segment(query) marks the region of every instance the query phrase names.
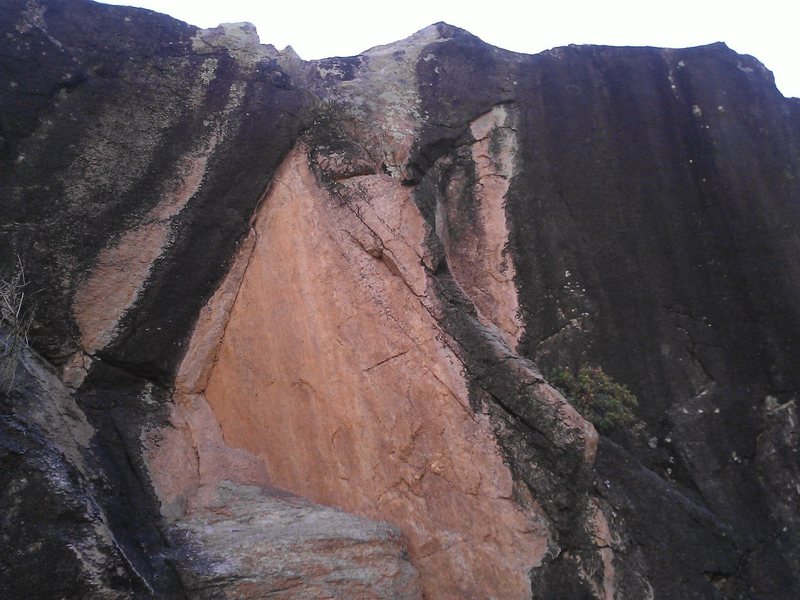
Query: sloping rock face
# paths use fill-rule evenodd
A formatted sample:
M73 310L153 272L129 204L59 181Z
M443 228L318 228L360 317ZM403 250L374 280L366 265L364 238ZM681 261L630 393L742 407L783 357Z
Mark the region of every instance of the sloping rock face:
M2 256L5 267L21 256L38 312L31 337L71 389L29 384L21 366L10 391L3 381L4 405L2 574L0 588L4 597L155 597L281 595L283 588L308 588L299 597L322 598L354 581L365 598L418 597L415 569L408 563L405 542L392 526L333 514L329 509L288 501L265 487L268 479L258 458L225 446L213 415L197 400L171 401L177 367L198 314L228 270L273 173L312 117L313 95L291 85L270 49L257 46L256 56L215 46L221 32L206 32L148 11L116 9L89 2L3 2L2 176L3 190ZM27 407L65 404L67 396L75 408L43 429ZM297 557L263 571L252 564L260 546L266 560L284 548L296 549ZM252 488L261 489L263 512L274 514L268 528L252 516L258 505ZM166 483L191 489L190 497L168 502ZM64 452L60 439L69 439L76 420L87 428ZM222 519L218 488L224 478L230 516ZM254 530L248 545L235 544L240 527ZM253 37L247 27L231 27L232 39ZM162 462L145 463L157 449ZM326 525L303 524L310 520L331 521Z
M36 351L14 356L16 376L2 386L0 588L6 597L565 598L794 598L800 595L797 365L800 358L800 104L780 96L764 66L721 45L683 50L571 47L529 56L502 51L443 23L356 57L309 61L260 43L251 25L236 24L203 31L154 13L75 0L27 0L0 5L0 136L0 264L10 274L20 257L37 314L29 338ZM600 436L546 380L552 369L595 364L637 392L646 433Z

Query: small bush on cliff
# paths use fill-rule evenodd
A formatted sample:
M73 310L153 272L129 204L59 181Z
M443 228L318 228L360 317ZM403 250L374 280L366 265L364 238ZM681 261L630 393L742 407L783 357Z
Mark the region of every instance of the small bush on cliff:
M590 367L584 364L575 375L569 368L558 368L552 371L548 379L585 418L594 424L600 433L607 435L619 432L640 435L644 429L643 423L637 418L635 411L638 407L637 397L624 385L617 383L599 367Z
M18 259L16 269L9 277L0 277L0 389L9 390L13 383L18 359L22 350L28 347L28 332L33 316L25 301L25 289L28 283L20 260Z

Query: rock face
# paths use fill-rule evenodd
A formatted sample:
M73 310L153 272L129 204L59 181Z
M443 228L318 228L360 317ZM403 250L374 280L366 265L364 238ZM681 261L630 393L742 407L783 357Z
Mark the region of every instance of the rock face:
M345 597L374 599L420 598L416 569L408 562L406 545L398 529L334 509L321 507L305 500L275 491L266 495L262 487L238 487L223 481L208 506L210 513L180 520L171 534L178 549L197 547L201 558L184 565L182 580L186 594L194 598L263 598L308 599ZM176 558L185 564L185 554L181 553Z
M318 501L396 523L403 528L429 597L475 597L489 589L497 597L523 597L528 586L527 573L544 555L549 537L537 513L525 514L513 500L513 479L503 459L488 418L472 411L460 361L438 336L441 331L419 298L426 292L420 258L425 228L408 190L387 175L363 175L352 182L355 198L345 204L320 188L307 163L307 152L302 148L286 159L256 221L257 240L205 391L229 444L260 454L274 483ZM258 354L243 353L243 348L264 347ZM308 232L301 241L295 234L297 226Z
M794 598L800 595L797 364L800 356L800 103L781 97L763 65L720 44L685 50L571 47L529 56L500 50L444 23L355 57L307 61L260 43L249 23L201 30L154 13L75 0L12 0L0 6L0 183L0 266L9 277L18 261L24 266L35 316L28 350L1 358L16 374L1 383L0 589L4 597L565 598ZM546 380L554 368L597 365L637 393L643 430L600 435Z

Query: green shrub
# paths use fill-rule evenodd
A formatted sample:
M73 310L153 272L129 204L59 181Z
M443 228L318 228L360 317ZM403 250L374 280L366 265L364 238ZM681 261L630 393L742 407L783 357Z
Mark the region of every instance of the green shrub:
M637 397L624 385L617 383L599 367L590 367L584 364L575 375L569 368L557 368L551 372L548 379L583 416L595 425L599 432L607 435L616 431L638 434L643 430L643 423L637 418L635 411L638 407Z

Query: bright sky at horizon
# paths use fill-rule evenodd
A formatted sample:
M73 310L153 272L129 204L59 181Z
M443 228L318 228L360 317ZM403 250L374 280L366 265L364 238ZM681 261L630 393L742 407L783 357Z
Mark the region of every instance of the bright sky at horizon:
M303 59L355 55L369 48L402 39L435 22L443 21L467 30L490 44L518 52L533 53L568 44L599 44L617 46L689 47L722 41L738 53L754 55L775 74L777 86L785 96L800 97L800 52L797 41L797 26L800 21L800 1L762 0L746 10L727 0L672 0L656 3L639 0L620 0L531 3L512 2L476 3L452 0L429 1L405 0L395 3L360 0L340 0L268 3L249 0L226 0L222 2L199 2L195 0L109 0L109 4L136 6L155 10L206 29L224 22L250 21L257 27L261 41L282 48L290 44Z

